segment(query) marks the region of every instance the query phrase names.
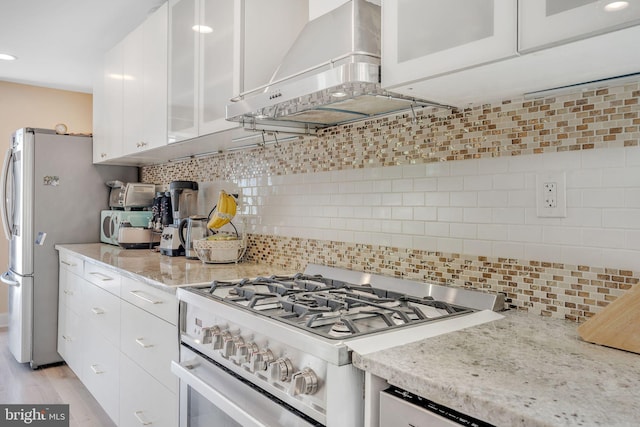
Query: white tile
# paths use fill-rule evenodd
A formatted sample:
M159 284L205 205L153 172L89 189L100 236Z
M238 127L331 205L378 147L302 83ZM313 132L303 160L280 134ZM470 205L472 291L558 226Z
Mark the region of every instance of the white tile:
M437 209L437 217L438 221L451 222L463 222L463 208L455 207L441 207Z
M492 158L482 159L478 160L478 174L481 175L488 174L492 175L498 173L506 173L509 169L508 160L504 158L499 157L497 158Z
M362 222L364 231L365 230L371 232L380 232L381 230L381 224L379 220L375 219L363 219Z
M450 223L450 235L452 238L473 239L477 238L477 225L473 224L455 223Z
M487 254L491 254L492 250L492 242L483 240L463 240L463 253L470 255L487 256Z
M392 213L391 218L394 220L409 220L413 219L413 208L409 207L392 207Z
M493 241L500 240L507 241L508 237L508 229L504 225L482 224L478 224L477 231L478 239L483 240L488 240Z
M565 203L567 208L573 207L574 208L578 208L583 206L583 190L574 189L576 190L566 190L566 198Z
M567 188L598 188L602 186L602 169L583 169L579 170L568 171L566 174L566 180Z
M605 208L608 207L610 208L625 207L625 189L615 189L609 188L607 189L602 189L582 190L582 206L587 207Z
M378 168L364 168L363 171L363 180L381 180L383 177L383 169L386 169L381 167L376 167Z
M451 176L459 176L478 175L478 164L479 160L475 159L468 160L454 161L450 162L450 172Z
M380 180L378 181L374 181L372 184L372 190L375 194L375 192L380 193L390 193L392 190L392 181L390 180Z
M430 236L441 237L449 237L450 235L449 231L451 226L447 223L435 222L425 222L425 233Z
M403 177L403 167L401 166L393 166L391 167L386 167L382 169L382 178L385 179L391 180L395 179L399 179Z
M381 206L373 206L371 212L371 217L375 219L386 219L391 218L391 207Z
M514 242L539 243L542 241L542 226L520 225L508 225L508 240Z
M391 246L402 248L411 248L413 243L413 237L409 235L393 234L391 237Z
M413 236L413 248L420 250L433 251L437 250L437 238L433 237L423 236Z
M630 167L625 169L621 168L611 169L605 169L603 172L603 187L637 187L640 182L640 167ZM601 151L607 151L606 149Z
M579 246L562 246L562 254L560 258L560 262L573 265L603 266L612 267L614 266L603 264L603 253L601 248L590 248Z
M463 189L466 191L472 191L489 190L493 189L493 175L474 175L472 176L465 176L464 179Z
M425 197L424 192L410 192L408 193L404 193L402 197L402 202L403 206L424 206L425 202Z
M438 178L431 177L429 178L418 178L414 179L413 190L416 191L437 191Z
M525 218L525 208L492 208L492 222L498 224L524 224Z
M562 247L557 245L553 245L535 244L527 243L524 248L524 259L530 260L541 261L553 262L561 259L562 251Z
M523 259L524 257L524 245L520 243L504 242L497 241L493 243L492 250L492 256L497 257L503 257Z
M574 245L582 245L582 228L575 228L551 226L543 226L543 242L549 244Z
M386 193L382 195L381 205L386 206L401 206L402 204L402 194L400 193Z
M338 206L338 216L341 218L350 218L354 217L354 207L350 206Z
M381 220L381 232L386 233L401 233L402 231L402 221L396 220Z
M463 249L463 239L441 238L437 238L437 247L438 251L453 253L462 253Z
M437 221L437 207L415 207L414 210L414 220L427 221Z
M406 192L413 191L413 180L411 179L395 179L397 180L392 180L392 186L391 191L394 192Z
M640 208L640 188L632 188L628 189L625 189L625 207L630 208Z
M603 224L602 217L603 210L599 208L569 208L567 210L567 217L559 219L559 223L564 226L579 227L601 227Z
M426 164L426 176L431 177L435 177L450 176L450 162L433 162Z
M477 201L477 207L508 207L508 192L504 191L482 191L478 192Z
M425 205L428 206L437 206L435 207L449 206L449 192L425 192Z
M493 176L493 188L497 190L516 190L525 188L525 174L509 173L511 174L502 174Z
M616 230L597 228L599 229L591 228L585 228L583 231L583 244L586 246L605 248L624 248L626 244L626 235L624 230Z
M402 221L402 233L405 234L418 235L420 236L425 234L425 223L422 221Z
M640 229L640 209L603 209L603 226L607 228L617 228Z
M345 229L349 231L364 231L363 221L361 219L353 218L352 219L348 219L346 220Z
M354 207L354 216L358 218L367 219L373 218L372 217L372 212L373 208L370 206L359 206Z
M507 206L512 207L516 207L535 208L535 195L533 191L527 190L517 190L513 191L509 191L507 197Z
M437 191L462 191L464 186L464 182L463 177L458 176L456 177L442 177L438 178L437 185Z
M417 164L413 165L402 165L402 176L405 178L415 178L422 177L426 176L426 168L425 164Z
M626 153L625 152L626 158L626 164L629 166L640 166L640 147L636 146L637 147L628 147L625 149Z
M463 214L463 218L464 222L471 223L492 223L492 208L464 208Z
M450 206L463 207L476 207L478 204L478 193L473 191L464 191L460 192L450 192Z
M638 261L640 254L638 251L615 249L603 249L602 254L602 261L601 265L607 266L613 268L636 271L638 270ZM595 266L599 264L591 264Z
M597 169L611 167L615 168L624 166L626 162L625 153L625 148L610 148L608 149L581 150L580 152L582 156L582 160L581 167L587 169L592 168Z

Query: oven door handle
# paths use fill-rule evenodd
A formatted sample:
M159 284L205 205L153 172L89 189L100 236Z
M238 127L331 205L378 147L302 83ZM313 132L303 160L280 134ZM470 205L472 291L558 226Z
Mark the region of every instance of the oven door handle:
M228 414L233 419L243 426L256 427L268 427L249 414L238 405L228 399L211 385L196 376L192 371L197 366L198 362L194 361L188 361L180 363L173 361L171 363L171 371L182 381L224 412Z

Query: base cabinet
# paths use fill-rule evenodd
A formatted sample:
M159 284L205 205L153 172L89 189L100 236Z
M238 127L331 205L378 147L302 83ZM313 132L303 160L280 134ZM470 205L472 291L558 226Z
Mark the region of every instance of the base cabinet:
M135 426L146 425L174 427L178 425L178 380L170 371L170 360L178 360L177 301L174 295L121 275L96 263L87 262L62 250L60 256L60 270L58 333L58 351L70 367L113 421L120 426Z

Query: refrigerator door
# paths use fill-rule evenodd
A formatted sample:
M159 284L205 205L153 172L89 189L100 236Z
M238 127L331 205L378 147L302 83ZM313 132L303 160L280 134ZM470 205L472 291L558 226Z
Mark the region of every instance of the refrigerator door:
M1 281L9 285L9 321L8 336L9 340L8 345L10 351L19 363L31 362L32 346L32 342L31 338L32 330L32 317L33 319L32 307L33 277L22 277L14 274L10 271L3 273L0 277Z

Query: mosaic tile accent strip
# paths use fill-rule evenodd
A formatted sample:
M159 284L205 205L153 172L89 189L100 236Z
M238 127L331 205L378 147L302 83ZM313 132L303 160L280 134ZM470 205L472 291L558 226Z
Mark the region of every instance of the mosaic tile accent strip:
M281 175L345 169L523 155L612 147L637 146L640 140L640 82L536 100L520 101L510 100L498 105L485 105L463 110L441 111L426 109L417 112L415 119L408 113L363 121L322 130L317 136L307 136L294 141L252 149L142 168L142 182L166 183L173 179L189 179L203 181L249 178L267 175Z
M264 235L250 235L245 260L270 264L286 270L302 271L308 263L320 264L400 278L505 294L506 308L521 310L556 318L562 318L577 322L583 322L628 290L639 284L640 276L637 272L513 259L469 256L455 254L328 241Z

